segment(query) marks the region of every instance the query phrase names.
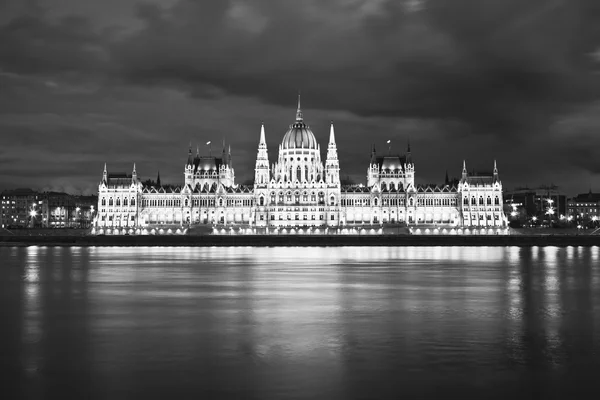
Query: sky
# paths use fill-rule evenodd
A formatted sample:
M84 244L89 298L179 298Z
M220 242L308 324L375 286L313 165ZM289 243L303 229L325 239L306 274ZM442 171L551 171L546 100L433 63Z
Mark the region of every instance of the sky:
M302 0L0 0L0 190L21 187L89 194L96 192L105 162L109 172L131 172L134 162L141 179L155 179L159 170L162 182L181 185L189 146L208 154L207 140L212 142L212 153L220 153L223 141L230 146L238 184L252 179L261 123L264 122L271 163L276 161L278 144L295 117L297 94L301 92L304 118L320 143L325 158L330 121L334 122L342 176L364 184L372 144L380 154L403 153L410 142L418 183L443 183L446 172L452 177L459 177L464 159L469 170L491 171L495 159L505 189L555 184L568 195L600 190L600 2L596 0Z

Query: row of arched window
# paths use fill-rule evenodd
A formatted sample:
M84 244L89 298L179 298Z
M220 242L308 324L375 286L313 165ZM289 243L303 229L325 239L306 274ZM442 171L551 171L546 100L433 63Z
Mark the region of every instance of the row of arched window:
M491 206L492 204L492 197L488 196L484 204L484 200L483 196L480 196L478 200L475 196L472 196L470 201L470 205L479 205L481 206L486 205ZM494 205L498 206L500 205L500 201L498 196L497 195L494 199ZM463 200L463 205L469 205L469 199L470 198L466 197Z
M146 207L178 207L182 204L180 199L144 199L143 202L143 206Z
M108 206L121 206L121 204L124 206L129 206L127 205L135 206L136 202L135 198L133 196L128 202L128 198L123 198L122 202L120 198L113 199L111 196L108 200ZM106 206L107 204L107 200L104 196L101 200L101 204L102 206Z
M325 192L318 192L318 194L314 192L309 193L305 191L301 193L297 191L293 193L291 191L285 192L287 193L280 192L278 197L275 192L270 192L270 204L285 203L295 203L293 204L307 203L311 202L314 203L318 201L319 204L325 204ZM259 205L264 205L265 199L261 196L259 199ZM335 204L335 196L330 196L330 202L332 205Z

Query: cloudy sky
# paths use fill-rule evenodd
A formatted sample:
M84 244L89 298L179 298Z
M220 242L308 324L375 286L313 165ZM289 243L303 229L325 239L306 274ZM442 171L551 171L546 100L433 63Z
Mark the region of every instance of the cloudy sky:
M600 189L600 1L594 0L45 0L0 0L0 189L24 187L94 193L106 162L110 172L130 172L134 161L142 178L155 178L159 169L162 181L181 185L189 144L207 154L206 141L213 141L213 151L219 151L223 140L231 145L238 183L252 177L261 121L265 123L271 161L276 159L277 146L295 115L296 97L300 89L305 119L325 149L330 121L334 120L342 173L363 183L372 144L382 153L388 152L386 141L392 139L392 153L403 152L410 139L418 183L442 183L447 169L450 176L458 176L465 158L469 169L490 170L496 158L505 188L556 184L569 194Z

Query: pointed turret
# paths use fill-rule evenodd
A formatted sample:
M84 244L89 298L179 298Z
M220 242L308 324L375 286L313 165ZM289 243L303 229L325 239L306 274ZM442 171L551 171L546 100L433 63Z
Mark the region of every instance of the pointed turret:
M407 140L407 146L406 157L406 161L408 164L412 164L412 156L411 151L410 140Z
M448 172L446 169L445 180L445 185L449 185L449 181L450 183L449 179Z
M261 129L260 136L259 145L265 145L266 148L265 130L264 126L264 122L261 122Z
M193 165L193 161L192 150L191 141L190 144L189 148L188 155L187 165Z
M135 162L133 165L132 177L132 181L136 181L137 177L136 166Z
M370 164L375 164L376 162L376 151L375 146L373 143L372 148Z
M300 93L298 95L298 103L296 117L296 121L300 122L303 121L303 115L301 110Z
M261 127L260 136L257 155L255 167L255 185L266 186L269 180L270 170L268 156L267 145L266 143L264 122L261 122Z
M496 160L494 160L494 166L493 173L494 181L498 180L498 172Z
M159 170L157 176L156 185L157 187L161 187L160 173ZM191 154L191 150L190 148L190 152Z
M334 130L333 121L331 121L330 134L327 154L326 165L326 182L331 186L335 185L339 185L340 180L339 177L339 162L337 152L337 147L336 147Z
M468 173L466 167L466 162L467 161L463 160L462 178L462 179L466 179L468 175Z
M330 130L329 143L330 145L333 144L335 145L336 144L335 139L334 128L333 121L331 121Z
M103 175L103 182L107 183L107 167L105 162L104 166Z

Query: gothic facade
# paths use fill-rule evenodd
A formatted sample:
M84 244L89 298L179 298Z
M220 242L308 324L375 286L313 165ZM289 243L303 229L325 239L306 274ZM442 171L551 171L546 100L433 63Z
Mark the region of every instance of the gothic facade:
M254 186L236 184L230 148L226 150L224 145L221 157L193 155L190 147L184 170L184 184L180 187L143 184L138 178L134 164L132 174L107 174L106 165L99 187L98 213L94 229L99 233L128 233L153 232L180 233L195 227L210 227L214 232L297 233L330 233L355 231L360 233L364 227L376 227L380 233L386 226L427 226L492 230L506 227L507 221L503 211L502 187L495 161L492 173L485 175L468 174L464 161L461 179L441 185L415 185L415 167L409 145L404 156L378 156L373 147L367 171L367 185L342 185L340 179L340 167L333 123L331 124L325 162L321 158L321 148L309 126L305 124L299 101L295 121L290 125L279 146L276 162L270 165L264 125L261 127L254 173Z

